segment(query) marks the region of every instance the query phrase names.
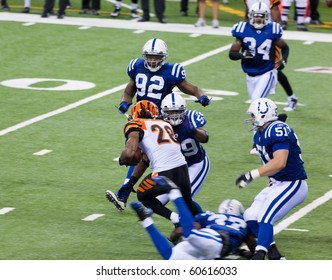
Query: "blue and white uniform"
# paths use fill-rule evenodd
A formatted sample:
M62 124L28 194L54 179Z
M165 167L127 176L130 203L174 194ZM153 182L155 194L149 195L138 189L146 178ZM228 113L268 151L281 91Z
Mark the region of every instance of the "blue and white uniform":
M203 114L197 111L193 110L187 110L185 113L185 118L183 122L179 125L173 128L174 132L176 138L180 144L182 153L185 157L188 166L191 185L191 193L193 199L202 187L205 180L209 172L210 168L210 161L201 143L194 138L193 131L194 128L202 127L206 124L206 120ZM168 201L167 193L163 195L160 195L156 198L165 205Z
M304 201L308 193L307 176L301 154L301 149L299 145L299 141L294 131L286 123L279 121L273 121L265 127L262 132L256 131L254 138L254 142L259 152L262 163L266 165L273 157L273 153L279 150L288 150L289 154L285 168L284 168L269 178L270 182L269 186L265 188L256 196L254 201L250 207L245 211L244 216L250 230L254 235L258 237L258 241L256 249L261 249L268 248L273 241L273 224L280 220L285 216L296 206Z
M224 231L228 233L230 242L230 247L227 253L229 254L234 253L238 250L242 243L244 243L247 236L248 235L247 230L247 225L242 216L235 215L223 213L204 212L199 214L195 216L195 221L200 223L201 227L205 228L209 228L218 231Z
M206 124L206 120L203 114L197 111L191 110L187 110L185 113L186 116L183 122L177 127L173 127L175 134L176 139L180 142L182 153L185 157L189 170L189 174L191 182L192 188L192 197L195 197L198 192L201 188L209 172L210 168L210 162L203 147L200 142L195 139L193 135L193 130L189 128L195 128L202 127Z
M241 65L243 70L247 75L247 84L248 94L251 100L252 101L258 98L267 97L269 93L274 93L277 81L277 76L274 68L275 54L275 44L282 36L282 29L279 23L273 22L267 24L261 29L257 29L252 25L250 23L241 21L233 26L232 32L232 36L242 41L242 52L249 51L253 57L241 60Z
M167 95L172 92L173 88L179 83L180 83L186 79L186 73L184 68L180 64L176 63L165 63L157 72L152 72L145 67L143 58L138 58L131 60L127 68L127 73L130 78L134 81L137 89L137 102L144 100L153 101L157 106L160 111L161 102L163 98Z

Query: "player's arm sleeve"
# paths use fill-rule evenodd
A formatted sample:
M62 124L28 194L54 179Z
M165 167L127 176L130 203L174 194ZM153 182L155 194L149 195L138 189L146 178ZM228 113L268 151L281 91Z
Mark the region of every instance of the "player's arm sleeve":
M132 120L125 125L124 130L124 134L127 140L128 138L128 137L131 132L136 131L139 133L139 142L143 139L144 133L143 129L142 128L142 123L138 120Z
M281 49L282 57L285 61L286 62L287 62L289 54L289 47L286 43L285 46Z
M243 54L240 51L242 47L242 41L238 38L236 38L236 39L233 43L230 49L229 54L229 58L232 60L238 60L243 58Z

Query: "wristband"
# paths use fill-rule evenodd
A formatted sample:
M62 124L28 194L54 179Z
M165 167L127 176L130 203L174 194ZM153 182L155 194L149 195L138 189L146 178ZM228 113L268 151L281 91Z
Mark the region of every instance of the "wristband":
M132 184L133 187L137 182L138 180L139 179L134 176L131 176L128 182L131 184Z
M254 180L260 177L260 175L258 169L253 169L255 170L251 170L250 173L253 180Z

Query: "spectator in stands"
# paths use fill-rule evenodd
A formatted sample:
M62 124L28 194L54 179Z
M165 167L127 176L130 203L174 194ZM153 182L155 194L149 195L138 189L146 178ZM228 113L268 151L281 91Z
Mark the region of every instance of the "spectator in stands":
M22 13L29 13L30 11L31 4L31 0L24 0L24 9L23 7Z
M10 8L8 4L7 5L7 0L1 0L1 9L8 11L10 10Z
M115 7L113 12L110 15L113 17L118 17L120 15L122 4L122 0L117 0L115 3ZM132 0L131 3L131 17L133 18L137 18L139 17L137 13L138 4L138 0Z
M205 16L206 12L206 0L199 0L198 10L199 14L199 18L195 24L195 27L201 27L206 26ZM219 0L212 0L212 27L214 28L218 28L219 26L219 22L218 18L219 12Z
M99 15L100 6L100 0L82 0L82 8L80 12L78 13L83 14L88 14Z
M162 23L167 23L165 19L164 13L165 11L165 0L154 0L154 4L155 12L159 22ZM137 21L142 22L150 21L150 15L149 4L149 0L142 0L141 2L143 13L143 17Z
M53 11L55 4L55 0L45 0L43 12L41 16L42 18L46 18L50 16L50 14L51 14L55 13ZM59 6L57 18L59 19L63 19L65 14L65 11L67 6L68 0L59 0Z

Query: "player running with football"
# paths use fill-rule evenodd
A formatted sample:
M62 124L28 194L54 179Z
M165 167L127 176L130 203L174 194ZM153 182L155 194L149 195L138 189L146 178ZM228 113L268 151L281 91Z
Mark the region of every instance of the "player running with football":
M293 129L289 127L285 122L278 121L278 109L275 103L271 100L267 98L259 98L252 102L247 112L252 117L245 122L249 123L255 132L254 137L254 142L259 152L263 166L240 175L236 180L235 184L242 188L246 187L252 181L260 177L269 177L269 185L260 192L255 198L251 206L245 211L244 216L250 230L257 238L257 243L253 259L259 260L263 260L268 250L274 239L273 228L274 224L285 216L295 207L304 201L308 193L307 176L298 139Z
M126 140L126 144L119 158L120 165L125 165L136 164L132 160L137 149L140 148L143 152L143 158L137 165L137 170L145 170L148 165L153 171L142 180L137 189L138 193L138 199L142 201L145 206L151 208L156 213L166 218L171 220L172 211L167 208L159 201L154 197L168 192L168 190L155 184L152 178L158 175L166 176L173 180L180 188L185 201L192 214L195 215L199 213L201 209L192 201L191 194L191 187L187 163L181 151L180 144L176 139L171 125L162 119L158 119L159 113L157 106L152 102L144 100L135 104L131 111L131 120L124 126L124 133ZM144 172L142 172L138 178L142 176Z
M201 143L207 143L209 139L208 133L204 126L206 124L206 120L203 114L197 111L186 109L186 102L178 93L171 93L163 99L161 107L162 115L163 119L171 124L177 140L180 144L182 153L185 157L188 166L191 185L191 194L193 199L195 197L201 188L210 170L210 161ZM111 191L106 192L112 203L120 210L124 210L125 208L122 203L126 203L129 196L135 185L130 182L136 182L144 173L148 167L147 165L139 167L141 168L136 167L132 175L127 188L122 187L117 193L121 192L122 200L118 200L116 195ZM175 224L179 223L179 217L175 211L164 216L166 218L170 217L171 221ZM167 193L163 195L159 195L155 198L165 205L168 201ZM138 198L144 199L144 196L138 188L137 192Z
M129 108L135 95L137 100L148 100L154 102L160 110L161 103L165 96L171 93L174 87L178 87L183 93L197 97L198 102L204 106L210 105L211 100L204 94L203 90L196 86L186 80L186 73L184 68L178 63L170 63L166 62L168 55L168 49L166 43L160 39L154 38L147 41L143 48L142 54L143 58L137 58L130 61L127 70L128 75L130 79L124 91L119 108L120 114L125 114ZM133 185L138 181L132 176L135 166L130 166L123 184L118 192L114 194L110 191L106 193L106 197L120 210L124 210L126 206L126 202Z

